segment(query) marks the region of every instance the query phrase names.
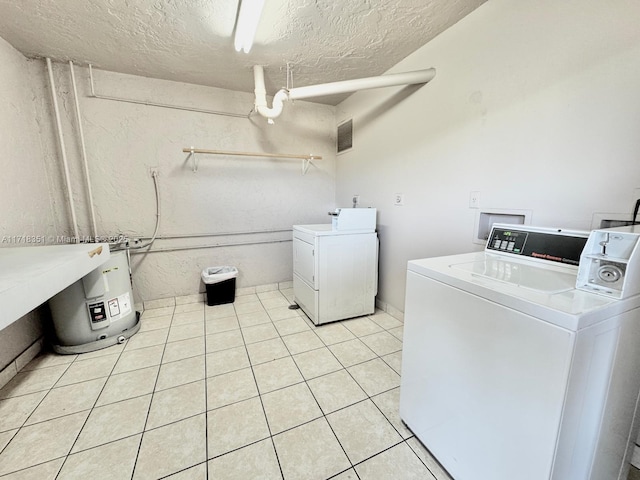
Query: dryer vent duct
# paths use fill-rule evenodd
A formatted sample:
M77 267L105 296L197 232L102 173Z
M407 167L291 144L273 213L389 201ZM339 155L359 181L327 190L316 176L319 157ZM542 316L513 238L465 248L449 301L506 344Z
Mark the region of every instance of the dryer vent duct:
M289 89L284 88L278 91L274 97L272 108L267 107L266 90L264 80L264 71L262 66L256 65L254 69L255 93L255 109L263 116L271 120L279 116L282 112L285 100L292 100L310 98L329 95L354 92L359 90L402 85L424 84L433 79L436 72L434 68L410 72L363 78Z

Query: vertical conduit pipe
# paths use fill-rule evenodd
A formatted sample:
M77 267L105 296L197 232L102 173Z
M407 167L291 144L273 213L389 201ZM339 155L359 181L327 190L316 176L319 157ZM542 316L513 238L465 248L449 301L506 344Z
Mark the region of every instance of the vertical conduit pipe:
M55 84L52 67L51 59L47 56L46 61L48 72L55 117L59 143L64 168L65 178L72 221L74 236L74 241L77 243L79 239L78 227L72 192L67 158L66 153L66 149L63 136L59 110L55 88Z
M81 153L83 158L85 178L87 189L89 203L92 228L92 232L94 239L98 236L96 222L95 210L93 200L93 196L88 163L85 140L82 123L78 96L74 70L74 65L72 61L69 61L69 65L75 105L76 118L81 146Z

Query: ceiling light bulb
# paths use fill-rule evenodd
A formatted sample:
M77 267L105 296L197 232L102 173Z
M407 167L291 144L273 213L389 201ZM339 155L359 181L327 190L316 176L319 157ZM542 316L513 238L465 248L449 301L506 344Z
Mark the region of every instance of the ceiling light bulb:
M264 4L264 0L242 0L240 6L236 29L234 44L236 51L243 51L248 54L252 46Z

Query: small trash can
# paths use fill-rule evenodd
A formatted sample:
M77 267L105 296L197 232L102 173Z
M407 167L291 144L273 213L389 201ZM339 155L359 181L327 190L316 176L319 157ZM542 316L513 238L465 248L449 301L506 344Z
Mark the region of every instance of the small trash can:
M237 268L232 266L218 266L216 267L209 267L202 271L202 279L206 287L207 305L211 306L230 303L233 303L235 299L235 291L236 279L238 272Z

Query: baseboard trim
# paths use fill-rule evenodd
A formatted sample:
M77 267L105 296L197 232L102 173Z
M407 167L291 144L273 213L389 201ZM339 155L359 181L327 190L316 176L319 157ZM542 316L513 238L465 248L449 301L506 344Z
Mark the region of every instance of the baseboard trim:
M636 444L634 448L631 460L631 465L638 469L640 469L640 447Z
M387 313L398 320L404 322L404 312L387 303L380 300L376 298L376 307L381 310Z
M0 373L0 388L4 387L11 379L17 375L21 369L25 366L42 351L44 343L44 337L40 337L35 341L24 351L3 369Z

